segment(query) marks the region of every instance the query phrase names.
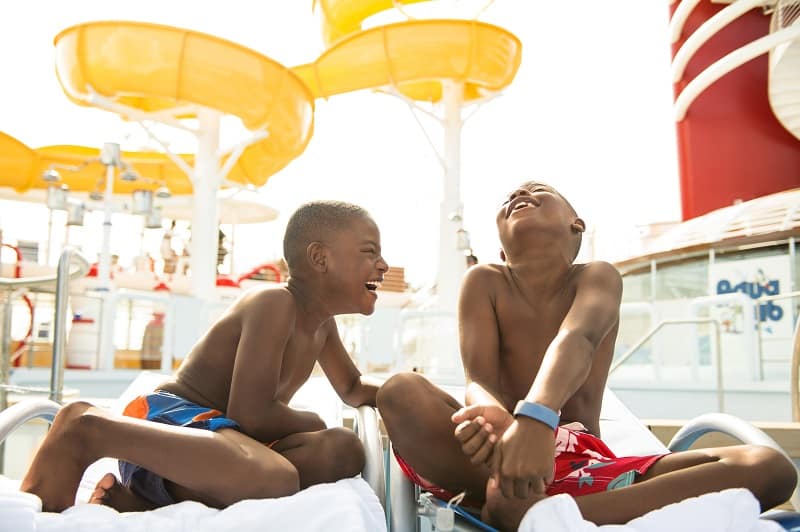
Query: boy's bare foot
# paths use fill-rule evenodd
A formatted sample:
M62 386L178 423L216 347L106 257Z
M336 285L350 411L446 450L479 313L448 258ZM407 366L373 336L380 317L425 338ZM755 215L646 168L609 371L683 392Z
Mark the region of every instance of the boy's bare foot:
M534 494L527 499L511 498L505 497L500 489L499 484L495 478L491 477L487 482L486 495L486 500L481 513L481 517L483 521L503 531L516 531L523 517L530 507L537 502L548 496L541 494Z
M111 473L107 473L97 484L89 500L89 503L105 505L111 507L120 512L133 512L146 511L154 509L155 505L137 495L129 488L120 484L116 477Z
M38 496L42 501L44 511L59 512L73 505L80 480L85 470L94 460L90 453L84 433L79 423L81 418L92 406L83 402L77 402L64 406L59 412L36 454L31 465L20 486L21 490Z

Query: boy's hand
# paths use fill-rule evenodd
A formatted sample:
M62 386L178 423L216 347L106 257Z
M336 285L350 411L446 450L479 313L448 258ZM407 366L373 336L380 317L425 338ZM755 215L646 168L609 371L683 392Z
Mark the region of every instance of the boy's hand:
M514 421L495 445L492 461L492 468L499 477L501 490L506 497L526 498L535 493L543 494L547 485L552 482L554 473L555 438L553 430L543 423L525 418L521 418Z
M455 430L455 437L460 443L463 451L474 464L489 463L495 443L513 421L511 414L504 408L498 405L473 405L462 409L453 414L452 421L459 424Z

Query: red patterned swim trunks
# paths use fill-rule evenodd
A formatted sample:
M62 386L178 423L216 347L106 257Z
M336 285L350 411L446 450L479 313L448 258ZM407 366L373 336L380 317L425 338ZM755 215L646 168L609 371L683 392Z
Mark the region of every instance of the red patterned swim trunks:
M583 430L575 430L574 426L584 429L579 423L557 427L555 435L554 481L545 489L548 496L564 493L574 496L579 496L621 488L633 484L638 475L642 475L657 461L664 455L617 457L601 439ZM419 475L413 469L399 454L395 453L399 465L406 476L413 482L442 500L450 500L456 494L435 485Z

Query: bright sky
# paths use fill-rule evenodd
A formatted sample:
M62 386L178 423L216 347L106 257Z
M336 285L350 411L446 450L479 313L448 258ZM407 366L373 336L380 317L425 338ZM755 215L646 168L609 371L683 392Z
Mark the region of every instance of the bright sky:
M668 4L649 0L575 0L568 2L496 0L480 18L514 32L523 44L523 61L514 83L498 98L485 105L467 122L462 135L461 187L465 225L481 262L497 260L498 245L493 216L504 194L524 179L535 178L551 183L570 199L589 226L597 231L596 251L600 257L615 258L631 249L638 225L679 219L680 214L667 33ZM345 199L365 206L381 227L385 258L392 264L406 267L407 279L419 285L431 282L435 276L442 169L405 103L385 95L364 91L317 102L314 135L305 153L276 176L260 192L266 202L282 213L276 222L239 227L236 232L236 270L242 270L280 255L280 241L287 217L299 203L318 198ZM65 98L54 75L53 38L60 30L79 22L110 19L149 21L207 32L246 45L289 66L312 61L322 50L317 20L311 11L311 0L251 2L240 0L153 1L117 2L107 0L0 2L0 129L33 147L54 144L80 144L99 147L106 141L119 141L134 129L109 112L74 105ZM8 239L46 239L46 209L1 202L0 221ZM440 0L439 12L465 12L486 2ZM85 228L70 238L100 240L100 217L88 218ZM125 257L134 253L129 240L115 233L111 250ZM441 142L442 129L422 118L435 142ZM160 234L147 236L155 247ZM97 249L95 242L86 243L87 251Z

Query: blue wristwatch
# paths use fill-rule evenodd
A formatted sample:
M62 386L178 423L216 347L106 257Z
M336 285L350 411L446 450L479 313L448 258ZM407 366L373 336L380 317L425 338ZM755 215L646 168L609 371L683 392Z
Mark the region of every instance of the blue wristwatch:
M546 425L555 430L558 426L560 418L558 413L542 404L519 400L517 403L513 413L514 417L523 416L536 420Z

